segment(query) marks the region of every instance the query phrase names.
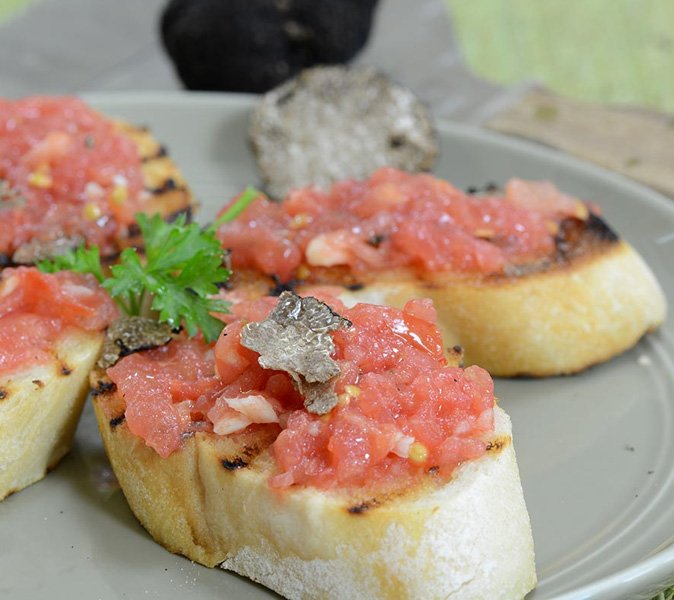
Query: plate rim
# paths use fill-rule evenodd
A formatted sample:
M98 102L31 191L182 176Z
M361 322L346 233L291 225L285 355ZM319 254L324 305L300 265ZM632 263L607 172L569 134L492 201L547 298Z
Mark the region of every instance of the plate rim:
M492 144L504 150L514 150L530 156L540 157L585 173L590 176L609 180L611 184L628 189L631 193L648 196L649 200L658 204L660 209L671 212L674 217L674 198L669 198L661 192L626 176L580 158L567 154L560 150L519 136L513 136L474 125L462 123L445 117L435 117L436 130L469 140ZM187 102L206 105L214 105L232 103L244 108L262 96L248 93L171 90L165 92L153 91L118 91L81 93L77 96L94 105L98 103L125 105L130 103L154 105L159 104L170 105L176 102Z

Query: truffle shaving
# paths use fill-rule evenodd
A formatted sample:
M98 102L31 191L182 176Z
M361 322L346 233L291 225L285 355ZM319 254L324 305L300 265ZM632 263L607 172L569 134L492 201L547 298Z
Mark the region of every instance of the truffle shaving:
M12 257L13 264L33 264L43 260L50 260L56 257L64 254L84 244L85 240L84 237L76 235L70 236L57 235L52 238L46 239L34 238L18 247L15 251Z
M106 369L114 365L121 358L138 351L145 350L163 345L172 339L172 328L166 323L160 323L152 318L137 316L124 316L111 324L106 333L101 356L97 364L101 369Z
M286 371L292 378L298 390L304 396L306 409L313 414L327 414L338 402L334 387L334 381L340 372L339 365L330 357L335 348L330 332L351 326L351 322L337 314L326 304L312 297L302 298L287 290L280 295L278 304L266 320L258 323L249 323L242 329L240 341L243 346L259 353L258 361L262 368Z
M9 210L26 205L26 200L24 196L6 180L0 178L0 211L5 210Z
M439 150L431 112L411 91L395 83L384 75L368 67L321 66L307 69L266 94L251 113L249 134L259 170L267 192L276 199L282 199L293 189L311 184L326 190L335 182L347 179L364 179L378 168L388 166L412 172L430 170Z

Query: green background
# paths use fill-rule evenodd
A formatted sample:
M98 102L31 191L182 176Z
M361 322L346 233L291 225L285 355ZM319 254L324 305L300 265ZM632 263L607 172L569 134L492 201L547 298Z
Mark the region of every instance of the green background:
M26 5L33 0L0 0L0 23L2 22L21 8Z
M556 93L584 100L624 104L635 104L674 111L674 0L445 0L449 8L454 29L465 60L476 74L493 82L508 84L534 79L544 84Z
M620 104L634 104L674 112L674 0L444 0L450 12L457 40L466 63L478 75L490 81L506 85L535 80L557 93L582 100ZM0 24L25 6L38 0L0 0Z

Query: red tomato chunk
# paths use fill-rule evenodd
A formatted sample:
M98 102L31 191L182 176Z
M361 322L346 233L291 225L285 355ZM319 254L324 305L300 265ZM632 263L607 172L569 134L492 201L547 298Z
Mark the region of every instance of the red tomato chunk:
M262 197L253 202L236 220L221 227L218 234L224 246L231 249L234 268L252 268L285 281L296 277L300 266L317 267L346 266L356 273L403 267L415 268L419 273L451 270L460 272L501 273L508 263L516 264L544 257L555 250L554 239L560 221L566 217L587 218L588 208L578 199L565 195L548 182L530 182L514 179L506 184L505 192L472 196L429 174L410 174L389 168L377 170L367 181L346 181L335 184L326 194L313 187L293 190L281 204L271 202Z
M18 247L34 238L51 239L57 236L84 237L90 245L98 244L104 254L116 250L115 239L133 219L140 207L143 188L141 162L136 145L132 140L116 131L114 122L98 114L78 99L69 97L31 97L15 101L0 100L0 181L0 211L0 252L11 256Z
M222 387L215 375L211 349L200 341L184 339L160 348L133 354L121 360L107 372L126 401L125 418L131 432L140 437L162 457L167 457L180 446L182 434L192 430L192 422L203 422L207 408L214 402L214 394Z
M103 330L117 315L117 309L107 293L100 288L93 277L64 272L53 274L44 274L33 268L22 267L15 269L6 269L2 271L0 283L0 374L6 374L26 366L43 363L53 357L53 343L67 327L75 327L89 331Z
M235 305L230 321L214 347L192 340L174 341L165 348L128 356L107 372L126 401L126 417L131 429L164 457L180 447L181 436L188 431L234 432L249 427L276 427L280 432L271 449L279 467L269 484L275 488L298 484L322 487L363 485L415 477L430 469L446 476L460 463L481 456L485 451L484 435L493 430L493 384L489 375L480 367L448 368L431 301L411 300L402 310L365 304L348 309L338 300L326 296L323 300L353 324L350 328L332 333L335 349L333 356L341 370L335 385L340 404L325 416L309 414L287 373L263 369L258 363L258 354L240 345L238 337L245 322L263 320L277 303L273 297Z

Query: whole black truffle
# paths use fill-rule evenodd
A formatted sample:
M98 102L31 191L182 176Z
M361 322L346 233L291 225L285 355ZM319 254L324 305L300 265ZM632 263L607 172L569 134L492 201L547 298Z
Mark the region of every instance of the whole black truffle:
M171 0L164 9L161 20L161 34L164 47L173 61L179 77L188 89L222 91L265 92L307 67L317 64L333 64L347 62L366 44L377 0Z

